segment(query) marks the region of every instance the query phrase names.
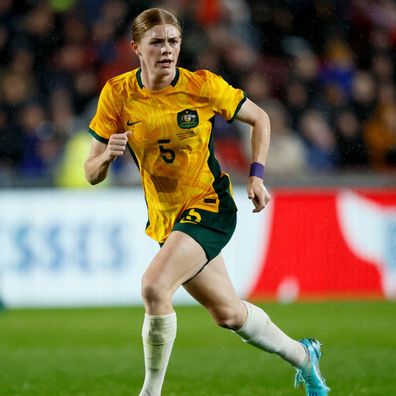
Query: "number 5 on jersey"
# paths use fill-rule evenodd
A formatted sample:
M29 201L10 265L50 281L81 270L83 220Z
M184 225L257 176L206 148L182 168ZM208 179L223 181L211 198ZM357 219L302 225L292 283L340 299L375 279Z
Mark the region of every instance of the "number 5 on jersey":
M173 163L176 155L174 151L165 147L164 144L170 143L171 140L169 139L163 139L156 142L158 142L160 151L162 154L161 156L163 160L167 163Z

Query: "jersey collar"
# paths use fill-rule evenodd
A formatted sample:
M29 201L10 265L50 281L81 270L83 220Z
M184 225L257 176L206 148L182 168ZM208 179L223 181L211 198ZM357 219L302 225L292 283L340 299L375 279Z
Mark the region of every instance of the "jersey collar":
M138 84L141 90L144 86L142 82L141 76L141 72L142 72L141 68L138 68L137 73L136 71L136 76ZM179 69L180 68L176 68L176 71L175 76L170 85L174 87L177 83L179 79L180 74Z

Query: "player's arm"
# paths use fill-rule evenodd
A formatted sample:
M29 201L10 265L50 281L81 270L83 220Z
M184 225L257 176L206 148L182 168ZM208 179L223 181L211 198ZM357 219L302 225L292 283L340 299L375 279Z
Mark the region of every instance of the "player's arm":
M84 165L85 171L85 177L90 184L97 184L101 182L106 178L109 167L116 157L123 155L131 132L127 130L127 132L111 135L107 144L101 142L93 138L91 143L89 155Z
M269 148L270 138L270 122L267 113L254 103L248 99L244 103L236 116L237 119L252 126L251 145L251 164L256 163L265 165ZM248 198L252 200L254 207L253 212L260 212L270 200L270 195L264 185L262 178L257 176L249 176L247 187Z

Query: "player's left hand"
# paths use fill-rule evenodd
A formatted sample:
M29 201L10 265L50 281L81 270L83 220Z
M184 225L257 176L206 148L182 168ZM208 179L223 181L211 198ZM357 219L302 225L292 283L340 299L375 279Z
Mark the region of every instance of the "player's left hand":
M255 208L252 211L255 213L262 211L268 203L270 201L271 197L269 193L263 183L263 181L260 177L250 176L248 181L247 190L248 198L251 199Z

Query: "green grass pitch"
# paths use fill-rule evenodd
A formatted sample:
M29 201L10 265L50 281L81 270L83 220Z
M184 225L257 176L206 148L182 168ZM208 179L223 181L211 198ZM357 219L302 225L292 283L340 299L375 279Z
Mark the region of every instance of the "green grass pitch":
M140 332L143 313L143 308L124 308L23 310L7 310L0 312L0 396L137 396L143 379L143 362ZM316 336L322 341L324 354L321 367L334 396L375 396L396 395L396 304L387 302L327 302L284 305L270 303L262 305L278 325L295 338L306 336ZM277 357L257 350L245 344L232 332L216 327L204 309L198 306L186 307L177 307L178 319L178 334L163 391L164 396L180 395L193 396L268 396L305 395L300 389L294 390L292 386L294 371L290 366Z

